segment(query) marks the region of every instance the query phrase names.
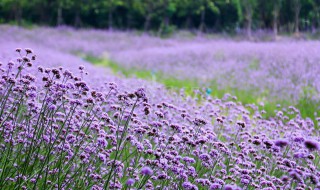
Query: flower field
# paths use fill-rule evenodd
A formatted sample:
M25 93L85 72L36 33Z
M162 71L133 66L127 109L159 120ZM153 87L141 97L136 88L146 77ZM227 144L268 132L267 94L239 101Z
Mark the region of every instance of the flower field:
M320 190L320 140L318 106L314 109L313 118L302 116L303 111L293 106L277 105L272 111L275 115L268 118L262 104L254 102L263 102L285 100L293 105L303 99L313 102L319 102L319 90L320 56L317 51L320 43L315 41L247 42L236 42L229 39L217 40L207 37L183 39L179 37L164 39L130 33L92 30L75 30L67 28L45 28L25 29L9 26L0 26L0 189L168 189L251 190L255 189L274 190L281 189ZM119 74L115 75L111 67L100 67L92 65L87 57L114 63L126 71L141 71L159 74L163 77L174 77L178 80L195 81L194 94L190 95L185 89L170 90L156 78L152 81L131 77L126 78ZM214 84L224 93L229 89L237 89L252 93L258 99L248 104L228 93L220 97L211 96L210 92L201 90Z
M162 73L166 76L174 76L179 79L189 79L200 80L202 84L208 85L214 83L220 90L227 88L247 90L266 99L288 99L295 102L305 96L313 100L319 100L320 85L318 82L320 69L319 65L320 57L318 50L320 43L316 41L295 41L285 40L278 42L238 42L228 39L224 40L207 37L197 38L177 37L169 39L163 39L131 33L119 32L108 32L96 30L82 30L78 31L68 28L61 28L57 30L48 28L36 28L32 30L27 30L19 28L2 26L2 44L12 41L24 44L31 44L73 54L82 54L100 57L116 62L122 67L130 69L134 68L147 70L154 73Z

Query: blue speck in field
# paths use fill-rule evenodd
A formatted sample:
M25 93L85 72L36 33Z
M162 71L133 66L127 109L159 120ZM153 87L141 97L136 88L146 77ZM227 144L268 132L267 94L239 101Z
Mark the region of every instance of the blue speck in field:
M152 81L156 81L156 71L153 70L151 71Z
M211 94L212 90L210 88L206 88L206 94L209 95Z

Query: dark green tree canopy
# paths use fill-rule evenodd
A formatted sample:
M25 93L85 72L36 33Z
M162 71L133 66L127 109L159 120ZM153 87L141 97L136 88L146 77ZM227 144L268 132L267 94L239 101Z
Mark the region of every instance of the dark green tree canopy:
M0 0L0 23L32 24L56 26L59 25L68 25L78 27L88 27L126 30L131 29L148 31L152 30L161 34L177 29L199 30L205 32L233 32L242 31L250 38L252 30L260 29L273 31L275 37L279 32L286 33L294 33L298 35L300 31L305 31L318 32L320 27L320 0L272 0L268 1L262 0L159 0L156 1L152 0Z

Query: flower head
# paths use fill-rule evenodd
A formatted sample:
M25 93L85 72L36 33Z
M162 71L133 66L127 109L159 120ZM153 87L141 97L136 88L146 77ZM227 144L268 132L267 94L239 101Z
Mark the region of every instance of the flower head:
M288 145L289 142L285 139L279 139L277 140L273 143L277 146L282 148Z
M304 143L305 147L309 150L312 151L319 150L320 148L320 146L318 142L313 140L306 140Z
M25 48L26 53L28 54L32 54L33 52L33 50L29 48Z
M144 175L152 175L153 173L153 171L150 167L146 166L141 169L141 174Z
M131 178L129 179L128 179L126 183L128 186L132 186L135 182L135 180Z
M212 190L221 189L222 185L218 183L212 183L209 189L210 190Z

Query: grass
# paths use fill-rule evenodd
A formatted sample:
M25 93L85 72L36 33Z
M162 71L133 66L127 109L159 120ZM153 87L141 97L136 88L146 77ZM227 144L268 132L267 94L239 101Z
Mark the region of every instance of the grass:
M315 124L315 128L318 129L315 113L320 117L320 102L315 102L307 98L301 98L297 103L292 105L292 102L286 100L276 101L266 101L268 94L266 93L259 96L256 96L254 92L235 88L225 88L223 89L219 88L215 81L212 81L206 88L211 90L207 90L207 94L213 97L221 98L227 93L237 97L237 100L244 105L249 104L253 104L258 105L260 110L266 111L266 113L262 116L266 118L274 117L276 114L276 110L279 110L276 105L280 104L282 108L293 106L299 109L302 117L305 118L309 118L313 120ZM181 80L171 76L167 76L160 72L151 72L151 71L134 67L129 69L122 67L118 64L112 61L91 56L85 56L86 60L96 65L110 68L114 74L122 75L126 77L134 77L142 79L155 81L161 83L165 85L167 89L177 91L184 88L187 95L194 96L194 90L202 88L199 83L196 79L185 79ZM259 68L258 63L254 62L252 66L255 70L258 66ZM291 119L294 115L286 115ZM259 105L263 101L264 106Z

